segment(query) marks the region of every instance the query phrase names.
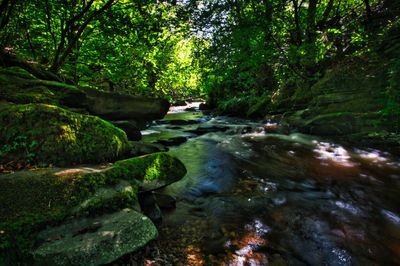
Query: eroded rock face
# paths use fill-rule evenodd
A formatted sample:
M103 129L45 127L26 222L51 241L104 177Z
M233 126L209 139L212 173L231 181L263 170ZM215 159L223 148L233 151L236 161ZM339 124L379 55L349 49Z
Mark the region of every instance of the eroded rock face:
M291 98L288 107L292 106L293 111L287 111L284 116L284 120L300 132L323 136L331 136L346 137L352 134L365 134L362 132L367 132L379 130L389 130L392 124L383 116L387 97L383 88L388 87L388 75L391 65L390 60L383 58L375 58L369 59L355 58L350 61L346 60L328 70L321 79L309 88L299 88Z
M329 136L342 135L354 133L360 130L357 125L357 121L353 114L344 112L343 113L337 112L339 113L333 113L324 115L320 115L313 118L305 122L304 127L300 129L302 132L315 135L324 136Z
M82 218L69 221L60 226L44 230L38 235L42 243L32 253L36 265L100 265L110 263L122 256L138 249L157 237L157 229L148 217L130 209L124 209L122 211L93 218L86 219Z
M41 104L26 104L22 105L12 104L5 104L0 106L0 122L2 129L0 132L0 163L6 164L15 161L27 161L32 164L49 164L64 165L80 163L97 163L120 158L129 150L129 144L125 132L106 121L94 116L84 115L78 114L53 105Z

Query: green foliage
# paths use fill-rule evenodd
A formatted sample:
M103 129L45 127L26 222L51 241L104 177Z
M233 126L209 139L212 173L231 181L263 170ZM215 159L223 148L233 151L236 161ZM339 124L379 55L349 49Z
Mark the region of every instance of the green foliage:
M393 59L390 63L389 71L388 76L389 76L388 81L388 86L385 93L386 95L386 100L384 108L382 111L382 116L385 121L398 132L400 131L400 59Z
M76 84L123 93L167 98L171 100L209 95L211 103L236 97L274 95L288 79L298 78L311 85L321 77L329 63L351 56L361 56L371 53L371 47L382 34L372 20L368 20L371 15L368 10L378 13L381 6L378 0L363 1L359 0L343 1L324 0L286 1L271 0L253 1L211 1L138 1L116 0L78 1L29 0L16 2L10 20L0 31L0 46L18 55L43 64L65 75ZM30 99L38 96L31 92ZM35 102L44 102L40 97Z
M10 21L5 29L0 32L1 46L16 52L20 56L42 63L54 70L58 70L80 85L93 86L100 89L139 95L164 97L176 99L200 95L201 70L196 54L196 46L199 38L191 34L187 13L182 5L174 5L167 2L144 1L134 2L123 0L111 0L87 1L44 1L31 0L17 2Z
M7 154L12 153L19 153L22 160L28 163L33 163L36 156L36 150L38 146L38 141L34 140L29 140L27 136L18 136L14 138L13 142L9 143L6 144L1 147L0 148L0 157L6 156Z
M255 96L243 95L241 96L236 96L229 99L220 101L218 105L218 109L225 113L232 115L238 116L253 117L260 117L265 114L267 109L270 102L270 96Z
M370 52L369 44L372 34L368 29L363 17L366 9L363 1L332 1L328 0L316 1L311 0L303 1L277 1L273 0L253 1L209 1L199 2L191 1L191 7L196 19L195 24L198 30L213 29L212 35L208 36L210 44L203 55L204 69L203 85L211 98L212 103L222 101L220 106L223 110L231 102L236 102L235 97L270 95L275 94L283 87L288 79L300 79L300 83L313 85L323 74L324 68L328 61L333 61L346 56L359 56ZM371 5L376 6L378 1L370 1ZM242 104L239 100L236 104Z

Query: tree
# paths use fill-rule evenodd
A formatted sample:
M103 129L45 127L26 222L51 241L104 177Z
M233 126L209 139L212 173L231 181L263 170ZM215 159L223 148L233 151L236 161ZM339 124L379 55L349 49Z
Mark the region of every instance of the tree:
M54 54L50 69L57 72L65 62L66 58L71 55L74 49L78 51L80 46L79 42L82 35L92 21L100 15L102 14L114 4L116 0L108 0L98 8L93 8L95 0L90 0L87 2L82 0L82 5L78 12L63 17L60 23L60 41ZM50 8L46 0L47 25L51 32L51 18L48 11ZM70 3L73 10L78 2L74 1ZM63 12L70 13L66 8ZM50 34L54 36L54 32ZM56 39L53 36L53 41Z

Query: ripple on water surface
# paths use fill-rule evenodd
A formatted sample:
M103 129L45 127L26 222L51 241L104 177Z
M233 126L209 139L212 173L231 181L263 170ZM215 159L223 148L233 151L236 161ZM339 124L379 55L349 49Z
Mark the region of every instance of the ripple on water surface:
M165 228L185 236L188 240L181 249L183 256L201 258L190 265L265 265L269 264L310 265L389 265L400 264L400 236L399 159L387 152L363 147L353 147L298 133L287 135L269 134L256 128L263 128L262 124L223 117L202 119L200 113L177 115L172 119L197 119L204 126L222 125L230 128L224 132L212 132L193 137L180 146L172 148L170 152L183 161L188 170L187 175L180 181L168 187L165 191L176 196L181 200L176 210L165 215ZM183 125L175 128L173 134L181 134L191 125ZM169 129L155 126L149 130L164 131ZM174 245L174 240L166 239L170 245ZM190 228L186 234L181 230Z

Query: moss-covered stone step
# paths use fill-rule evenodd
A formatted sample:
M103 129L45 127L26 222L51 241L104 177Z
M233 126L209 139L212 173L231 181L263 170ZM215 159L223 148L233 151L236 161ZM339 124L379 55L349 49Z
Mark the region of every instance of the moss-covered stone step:
M15 173L0 175L0 262L10 260L15 263L19 256L25 257L37 243L35 240L38 232L43 230L46 226L63 224L67 217L93 216L117 211L127 207L136 209L137 203L137 194L140 187L145 191L159 188L179 180L187 173L183 164L176 158L166 153L155 153L116 162L113 166L105 168L93 167L61 168L50 168L20 171Z

